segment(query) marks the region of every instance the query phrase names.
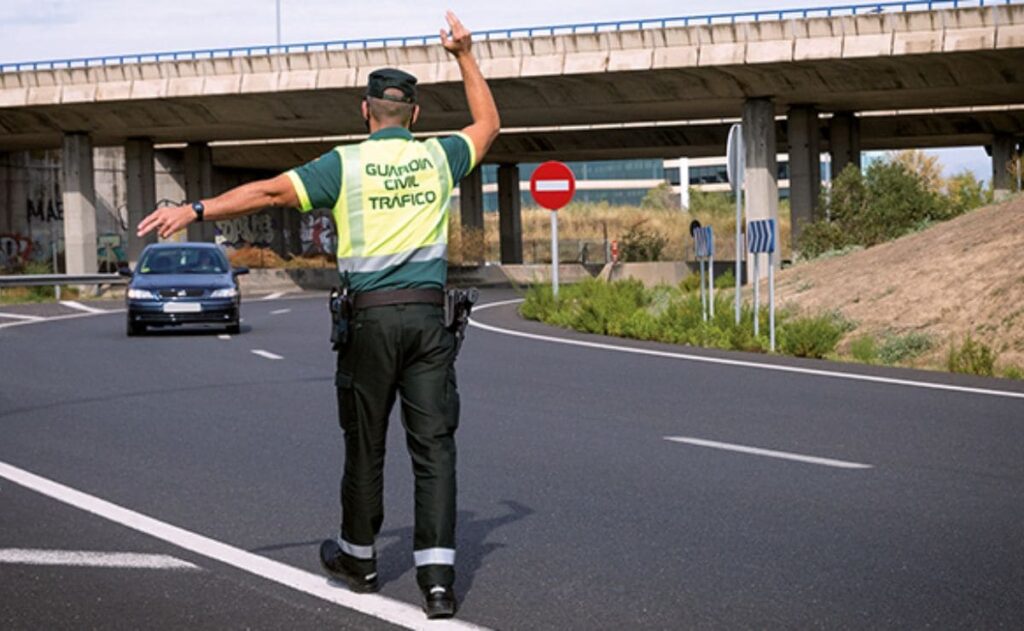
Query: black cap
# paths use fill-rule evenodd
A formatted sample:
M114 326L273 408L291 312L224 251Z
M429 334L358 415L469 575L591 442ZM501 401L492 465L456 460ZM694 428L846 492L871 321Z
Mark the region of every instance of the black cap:
M416 103L416 90L417 78L401 70L390 68L374 70L369 76L366 95L370 97L400 102L411 103ZM384 94L390 87L402 91L402 96Z

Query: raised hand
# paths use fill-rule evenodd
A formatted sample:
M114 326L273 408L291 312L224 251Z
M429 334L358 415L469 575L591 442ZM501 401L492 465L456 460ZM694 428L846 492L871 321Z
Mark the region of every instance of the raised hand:
M191 206L163 207L155 211L142 220L137 229L137 235L142 236L156 229L160 238L166 238L185 227L194 221L196 216Z
M471 32L463 25L452 11L446 12L446 18L451 34L445 29L441 29L440 34L442 44L446 50L455 57L459 57L470 53L472 44L471 37Z

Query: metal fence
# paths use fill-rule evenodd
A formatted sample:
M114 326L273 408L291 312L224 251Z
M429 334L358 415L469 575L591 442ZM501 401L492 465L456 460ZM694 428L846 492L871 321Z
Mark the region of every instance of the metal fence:
M500 40L546 36L628 31L661 28L827 17L982 7L1018 4L1023 0L911 0L801 8L789 8L676 17L596 22L487 30L473 33L477 39ZM146 63L171 61L263 56L294 53L415 46L427 45L436 41L437 34L238 47L71 58L67 59L6 63L0 63L0 73Z
M27 287L73 285L112 285L127 284L128 278L116 274L93 274L79 275L57 274L27 274L25 275L0 275L0 288L9 287Z

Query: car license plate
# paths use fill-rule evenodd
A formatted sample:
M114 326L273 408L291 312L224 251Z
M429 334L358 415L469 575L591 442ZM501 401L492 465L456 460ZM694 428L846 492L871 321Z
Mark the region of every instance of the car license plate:
M197 313L202 311L202 306L200 303L190 302L185 302L179 303L171 302L163 305L163 311L166 313Z

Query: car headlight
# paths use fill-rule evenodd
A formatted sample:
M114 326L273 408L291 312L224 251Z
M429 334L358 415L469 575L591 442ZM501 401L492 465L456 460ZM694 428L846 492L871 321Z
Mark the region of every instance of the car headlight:
M231 287L229 288L223 288L215 290L211 293L211 298L233 298L237 297L238 293L237 289Z
M149 300L156 299L155 294L150 290L130 288L127 293L127 298L134 300Z

